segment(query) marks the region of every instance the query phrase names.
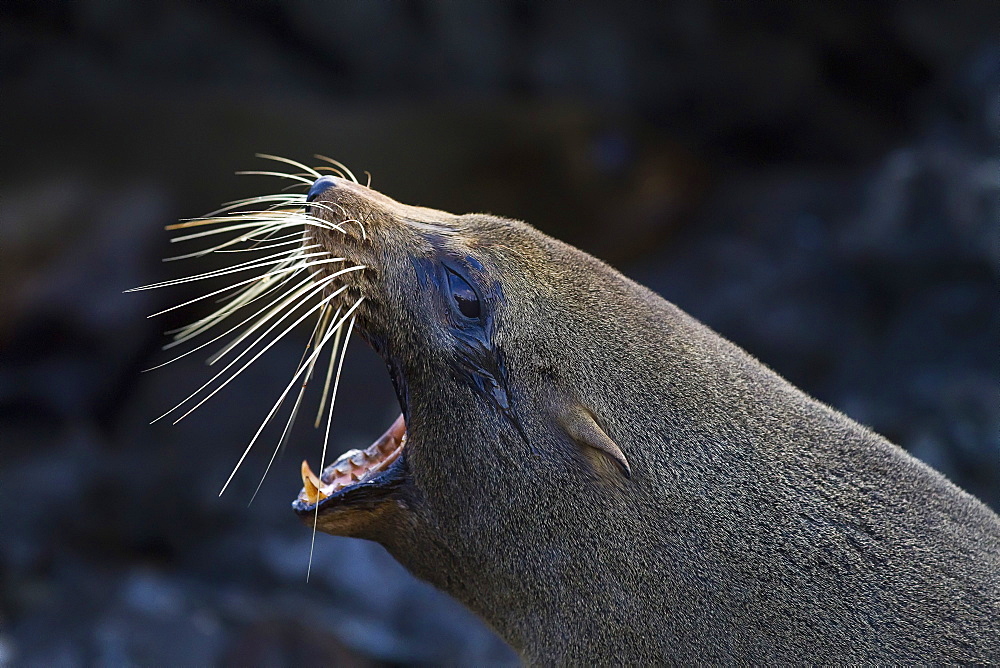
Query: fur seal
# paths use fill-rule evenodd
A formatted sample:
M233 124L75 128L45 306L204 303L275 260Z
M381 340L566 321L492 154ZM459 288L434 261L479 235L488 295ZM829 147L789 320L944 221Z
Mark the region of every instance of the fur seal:
M346 179L323 176L308 194L320 218L364 223L341 231L312 229L310 240L367 268L344 277L349 293L366 298L357 312L357 329L386 362L403 414L370 449L343 457L317 476L304 466L304 487L293 507L303 520L327 533L377 540L411 572L452 595L483 618L531 664L751 663L989 663L1000 660L1000 519L990 509L897 446L803 393L729 341L606 264L521 222L483 214L458 215L404 204Z

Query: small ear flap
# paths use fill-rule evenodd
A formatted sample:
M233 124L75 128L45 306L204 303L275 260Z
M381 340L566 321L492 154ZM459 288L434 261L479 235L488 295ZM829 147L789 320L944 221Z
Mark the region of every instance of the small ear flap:
M561 425L568 435L579 445L583 448L585 454L601 469L606 469L609 463L613 469L618 470L628 478L631 478L631 468L625 455L619 447L605 432L599 425L593 415L584 407L576 405L565 410L560 420Z

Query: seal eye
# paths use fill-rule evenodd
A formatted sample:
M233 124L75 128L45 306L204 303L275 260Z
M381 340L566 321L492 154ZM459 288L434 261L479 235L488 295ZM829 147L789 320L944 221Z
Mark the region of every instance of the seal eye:
M448 269L447 274L449 283L449 287L454 301L462 315L470 319L478 319L481 315L481 309L479 297L470 284L463 277Z

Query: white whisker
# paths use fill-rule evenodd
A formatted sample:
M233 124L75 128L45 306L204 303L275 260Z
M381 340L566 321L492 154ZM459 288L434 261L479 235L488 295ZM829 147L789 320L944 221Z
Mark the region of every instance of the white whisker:
M214 252L224 252L227 247L250 241L253 245L248 250L254 250L257 244L267 241L275 241L281 239L303 238L304 229L299 229L289 234L277 237L272 236L283 228L271 229L263 228L259 230L235 237L221 244L182 255L168 257L162 261L166 262L206 256ZM257 237L257 233L262 233L261 237Z
M188 226L200 224L204 221L219 218L221 214L254 204L271 203L272 207L284 206L295 203L301 203L305 201L304 195L295 193L277 193L273 194L257 196L226 202L219 208L199 217L191 219L185 219L180 223L169 227L176 230L181 226Z
M306 248L315 248L320 244L313 244L307 247L301 247L258 258L235 264L225 268L202 273L183 278L175 279L129 289L124 292L131 292L154 289L189 282L206 279L247 270L256 269L280 263L282 257L292 255L301 258L329 255L328 251L321 251L310 253L301 253Z
M332 393L330 400L330 408L328 413L319 469L321 475L325 466L327 450L336 397L344 361L356 319L352 317L346 334L343 348L340 354ZM317 499L315 506L314 522L306 580L309 578L315 542L315 537L318 521L319 499ZM345 316L349 315L365 300L362 296Z
M150 318L155 317L193 303L219 294L240 286L260 280L265 277L269 276L278 275L292 271L296 271L304 268L318 265L344 261L344 258L334 258L330 259L320 260L305 263L284 269L268 272L255 277L226 287L158 312L146 317ZM338 275L347 271L353 271L363 267L358 266L333 274Z
M146 317L152 318L191 304L211 297L250 283L261 280L262 276L256 276L204 295L153 314ZM282 272L272 272L266 275L271 275ZM284 271L293 271L290 268Z
M222 297L216 302L219 303L229 301L237 302L247 298L250 293L257 293L262 291L269 292L272 288L267 288L267 285L277 279L272 277L264 276L259 283L242 287L235 291L232 295ZM276 285L280 285L291 278L296 273L302 270L301 261L299 258L293 256L277 264L267 273L272 273L276 270L288 268L296 270L289 275L282 278Z
M229 268L216 270L185 278L177 279L153 286L145 286L135 290L143 290L181 284L220 277L235 273L251 270L270 268L269 272L280 267L279 265L299 266L290 262L264 258L258 258ZM310 253L301 253L298 248L283 254L295 253L284 259L291 261L304 262L303 266L316 260L308 260L308 258L319 258L330 254L326 251ZM345 258L325 258L323 262L332 262L345 261ZM268 275L264 273L260 277Z
M296 306L286 310L285 314L270 325L256 340L205 383L172 408L151 422L151 425L177 410L186 403L190 401L214 382L266 337L273 330L311 297L324 287L329 280L317 285L310 285L290 296L283 298L282 303L287 304L295 302ZM336 291L324 300L307 311L307 315L312 312L344 290L346 286ZM292 328L288 328L282 335L271 341L268 348ZM237 374L233 374L227 381L232 379ZM301 318L294 323L301 323ZM256 355L251 362L257 359ZM240 371L247 367L243 366Z
M256 216L252 219L244 218L245 222L229 225L223 228L216 228L169 239L171 243L176 243L243 229L260 229L266 226L272 226L276 229L290 228L304 223L304 219L300 220L277 220L277 212L270 212L264 215ZM237 218L228 218L227 222L240 219Z
M326 304L343 290L345 286L309 309L259 351L235 372L173 422L175 425L194 411L231 382L256 361L261 356L282 339L307 317ZM217 379L255 346L277 325L294 312L294 308L277 320L252 344L232 360L203 387L199 391Z
M264 250L302 243L302 237L301 233L296 233L288 237L296 237L288 241L258 246L254 245L248 248L238 249L221 249L214 252L228 253L258 252ZM262 243L267 240L262 239L255 242Z
M313 169L301 163L290 159L263 153L258 153L254 156L280 162L294 166L302 169L316 178L320 178L320 174Z
M252 447L270 420L305 369L303 365L295 374L291 381L277 401L245 450L220 492L219 497L223 494L233 478ZM318 356L326 342L360 304L365 298L361 297L324 336L317 348L309 357L309 361Z
M226 223L225 227L215 228L171 238L170 243L177 243L238 230L249 229L255 229L255 232L229 241L227 244L244 240L264 230L271 232L283 229L303 225L344 232L340 223L332 223L297 209L293 211L282 210L243 212L222 218L216 219L204 219L200 224L209 225Z
M314 424L314 428L318 428L321 422L327 397L329 393L331 380L333 373L335 363L336 355L340 345L341 332L338 330L337 334L334 340L331 355L329 362L324 386L319 404L317 415Z
M309 381L312 376L315 364L319 357L317 356L310 364L293 407L281 436L278 441L258 484L248 503L248 507L251 505L259 492L278 453L283 447L294 423ZM318 340L320 331L324 333L329 322L330 308L328 304L322 311L300 359L297 370L301 368L308 353L314 342ZM334 321L341 310L338 309Z
M292 179L303 182L310 185L315 179L310 180L297 174L291 174L273 171L257 171L245 170L234 172L238 175L256 175L273 176L283 178Z
M145 370L148 371L162 367L167 365L202 349L235 331L249 322L261 316L263 312L274 307L277 302L283 301L288 295L278 298L242 321L219 335L206 342L163 363ZM165 350L184 343L194 336L205 331L218 323L217 322L196 333L175 340L163 348ZM297 290L302 286L314 282L311 276L294 288L293 292ZM263 318L268 319L273 316L269 314Z
M290 260L276 266L275 269L283 269L287 267L289 271L282 276L264 276L259 281L240 287L231 295L221 297L216 303L223 302L224 305L201 319L179 328L167 331L166 335L175 335L173 343L165 345L164 349L172 347L183 340L185 340L225 319L235 311L291 281L302 269L296 266L294 261Z
M287 307L294 303L297 307L300 302L298 298L306 292L311 291L310 296L316 292L311 285L310 285L295 291L280 301L277 305L272 307L266 314L245 331L235 338L214 354L208 358L207 364L212 366L262 326L275 315L289 308ZM257 344L255 341L250 347ZM339 289L342 291L343 287Z
M359 183L359 181L348 167L339 161L333 159L319 154L315 154L314 157L332 164L345 173L354 183Z

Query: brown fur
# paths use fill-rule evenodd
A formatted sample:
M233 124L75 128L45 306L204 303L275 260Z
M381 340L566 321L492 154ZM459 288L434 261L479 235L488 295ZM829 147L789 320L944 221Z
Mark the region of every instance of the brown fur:
M319 201L338 204L365 224L367 238L324 235L325 245L373 268L357 278L356 288L367 297L359 326L385 357L397 360L410 390L405 480L374 512L361 506L321 509L321 530L378 540L412 572L454 596L485 619L529 662L544 664L752 663L985 663L1000 660L1000 518L977 500L890 442L806 395L741 350L656 295L592 257L518 222L487 215L461 216L406 206L360 186L339 181ZM451 371L456 345L443 316L442 295L420 282L412 261L443 250L477 259L504 296L488 306L496 319L491 342L503 359L512 420ZM621 450L632 475L600 444L602 434ZM593 416L583 427L566 427L566 414Z

